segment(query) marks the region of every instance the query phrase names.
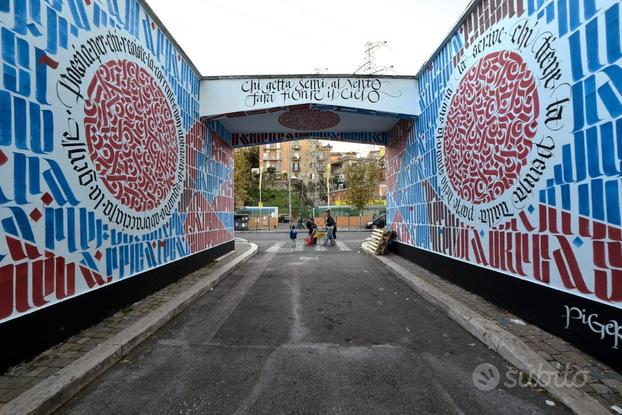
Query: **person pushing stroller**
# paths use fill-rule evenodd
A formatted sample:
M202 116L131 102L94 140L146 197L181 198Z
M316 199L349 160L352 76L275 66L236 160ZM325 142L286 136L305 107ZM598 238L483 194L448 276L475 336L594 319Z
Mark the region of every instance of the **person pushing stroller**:
M335 244L334 235L334 231L336 224L335 220L331 214L330 210L326 210L326 227L327 231L325 240L324 243L325 248L330 241L330 246L334 246Z

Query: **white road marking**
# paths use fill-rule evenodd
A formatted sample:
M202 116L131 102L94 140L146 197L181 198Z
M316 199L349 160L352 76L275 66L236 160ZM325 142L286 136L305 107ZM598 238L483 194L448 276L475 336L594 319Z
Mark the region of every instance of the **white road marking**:
M274 243L266 249L266 253L282 253L301 252L306 251L310 249L316 251L325 251L329 249L337 250L343 252L350 252L353 250L342 241L335 241L335 247L325 247L322 243L318 242L318 244L314 246L307 247L303 242L297 244L295 248L292 247L290 242L279 241Z
M274 244L267 249L266 252L275 252L279 251L282 246L283 246L285 242L278 242Z
M342 242L340 241L336 241L336 245L340 248L341 251L351 251L351 249L346 245Z

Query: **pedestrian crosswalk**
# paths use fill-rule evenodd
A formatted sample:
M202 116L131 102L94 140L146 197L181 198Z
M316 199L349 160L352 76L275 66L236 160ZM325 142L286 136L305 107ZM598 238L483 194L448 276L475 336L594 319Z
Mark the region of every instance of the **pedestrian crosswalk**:
M303 241L297 242L297 247L292 247L290 241L285 242L281 241L282 242L276 242L266 248L264 252L271 253L277 253L300 252L309 252L313 251L316 252L335 251L346 252L350 252L354 250L343 242L337 240L335 246L329 246L325 247L320 243L314 246L306 246Z
M339 250L346 251L351 251L351 249L344 243L340 241L336 241L336 245L341 249Z
M282 247L285 243L286 242L278 242L266 249L266 252L272 253L273 252L278 252Z

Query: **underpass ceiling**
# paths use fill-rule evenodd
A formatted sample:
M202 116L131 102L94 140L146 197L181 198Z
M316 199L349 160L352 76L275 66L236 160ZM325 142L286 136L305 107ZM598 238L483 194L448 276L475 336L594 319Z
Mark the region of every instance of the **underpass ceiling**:
M401 119L414 119L420 114L417 80L411 77L390 76L326 75L292 75L287 76L229 77L206 78L201 81L199 113L203 119L209 121L210 128L226 138L235 147L254 145L309 138L387 145L388 131Z
M340 133L349 132L385 132L391 129L398 121L398 117L381 114L360 113L353 109L345 108L319 108L312 106L299 106L295 108L285 108L248 114L234 114L218 119L231 134L266 133L294 133L316 131Z

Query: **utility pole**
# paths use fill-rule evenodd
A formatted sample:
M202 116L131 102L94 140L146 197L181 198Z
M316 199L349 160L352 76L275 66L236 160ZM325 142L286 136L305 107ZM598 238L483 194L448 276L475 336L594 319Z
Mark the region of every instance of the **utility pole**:
M290 151L289 150L287 154L288 174L287 172L288 178L288 195L289 217L289 221L290 219L289 225L291 226L292 220L293 222L292 213L292 209L291 188L291 161L292 157L290 153ZM291 150L291 145L290 148Z
M261 208L262 204L262 185L263 169L262 160L260 160L259 167L259 205Z
M313 181L314 187L314 206L316 206L318 202L317 201L317 191L319 186L317 182L316 184L315 178Z
M330 182L331 170L330 157L329 155L329 160L327 164L326 171L326 175L327 175L326 179L327 191L327 204L330 208Z
M380 48L384 47L388 47L388 41L381 41L373 42L369 41L365 43L364 58L364 62L352 73L355 74L360 73L370 75L377 74L383 72L387 70L391 70L395 67L393 65L385 66L377 66L376 61L375 52Z

